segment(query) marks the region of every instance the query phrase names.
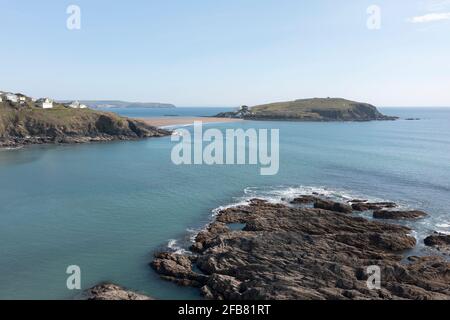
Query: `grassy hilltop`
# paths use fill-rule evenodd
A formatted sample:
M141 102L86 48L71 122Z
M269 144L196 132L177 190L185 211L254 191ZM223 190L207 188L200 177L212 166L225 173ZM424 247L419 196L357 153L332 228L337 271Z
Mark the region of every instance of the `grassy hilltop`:
M14 103L7 101L0 102L0 147L12 147L30 144L53 143L77 143L95 141L128 140L149 137L156 137L170 134L166 131L158 129L139 121L119 116L113 113L96 111L89 109L73 109L60 104L54 104L54 109L42 109L30 100L23 104Z
M361 121L384 120L394 120L397 118L386 116L379 112L375 106L366 103L362 103L339 98L315 98L313 99L306 99L284 102L273 103L261 105L231 113L223 113L217 116L224 117L238 117L251 120L281 120L304 121Z

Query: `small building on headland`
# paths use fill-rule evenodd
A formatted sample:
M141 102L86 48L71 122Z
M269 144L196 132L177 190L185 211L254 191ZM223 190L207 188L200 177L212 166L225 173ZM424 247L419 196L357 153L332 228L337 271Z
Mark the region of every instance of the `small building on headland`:
M18 102L21 104L24 104L28 99L28 97L22 94L18 93L19 94L16 94Z
M83 104L78 101L74 101L68 105L70 108L79 109L86 109L87 107L87 106Z
M236 112L236 116L239 118L244 118L252 114L249 107L245 105L244 105Z
M52 109L53 107L53 101L51 99L47 98L45 98L37 100L37 106L43 109Z
M5 96L6 100L11 102L14 103L18 103L19 99L17 95L11 93L7 93Z

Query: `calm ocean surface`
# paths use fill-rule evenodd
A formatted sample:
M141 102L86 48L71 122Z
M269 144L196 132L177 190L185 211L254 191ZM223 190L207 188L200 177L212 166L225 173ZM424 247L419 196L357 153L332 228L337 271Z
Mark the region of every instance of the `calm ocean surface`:
M210 221L213 209L255 196L277 199L303 192L321 191L337 198L358 197L396 201L407 207L426 210L432 216L412 225L420 242L432 231L450 232L450 108L385 108L382 112L404 118L422 118L418 121L351 123L315 123L249 122L207 125L222 128L280 128L280 173L272 177L259 176L259 166L174 166L170 159L172 145L170 138L152 139L142 141L81 145L34 147L0 151L0 299L72 299L77 293L66 290L66 268L70 265L81 266L83 289L104 281L110 281L158 298L198 298L197 290L181 288L159 279L148 265L155 251L170 244L173 248L187 246L187 237ZM157 110L113 110L126 116L143 117L175 115L186 116L210 116L229 109L195 108ZM427 249L420 246L413 254L428 254Z

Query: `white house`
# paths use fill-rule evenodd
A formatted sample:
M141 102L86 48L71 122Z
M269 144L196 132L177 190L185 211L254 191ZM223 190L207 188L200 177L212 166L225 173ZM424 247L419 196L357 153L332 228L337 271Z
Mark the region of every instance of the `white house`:
M0 102L3 102L3 98L1 93L0 96Z
M39 99L37 102L39 107L45 109L52 109L53 107L53 101L51 99L47 98L43 99Z
M17 95L9 93L7 93L6 96L6 100L10 101L11 102L16 103L18 102L18 98Z
M78 101L73 101L69 106L70 108L81 109L86 109L87 107L86 105L82 104Z
M21 94L18 94L16 95L18 98L19 103L23 104L27 101L27 97Z

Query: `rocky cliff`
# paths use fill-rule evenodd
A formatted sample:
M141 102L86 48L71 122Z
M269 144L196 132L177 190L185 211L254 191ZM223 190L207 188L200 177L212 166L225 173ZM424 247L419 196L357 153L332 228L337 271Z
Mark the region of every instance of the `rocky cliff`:
M128 140L169 135L171 133L148 125L143 122L119 116L113 113L95 111L90 109L72 109L56 103L53 109L40 109L31 101L22 104L18 104L3 100L0 104L0 147L15 147L32 144L57 143L79 143L97 141Z

